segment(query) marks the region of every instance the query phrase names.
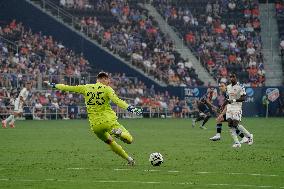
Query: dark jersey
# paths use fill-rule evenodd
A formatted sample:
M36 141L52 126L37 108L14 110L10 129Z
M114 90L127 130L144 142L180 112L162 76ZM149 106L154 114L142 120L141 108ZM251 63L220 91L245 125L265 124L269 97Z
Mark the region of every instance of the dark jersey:
M212 102L213 92L211 91L209 92L208 92L203 96L202 96L198 102L198 107L199 111L204 112L202 113L207 113L211 111L211 107L210 107L207 102L208 100L211 104Z

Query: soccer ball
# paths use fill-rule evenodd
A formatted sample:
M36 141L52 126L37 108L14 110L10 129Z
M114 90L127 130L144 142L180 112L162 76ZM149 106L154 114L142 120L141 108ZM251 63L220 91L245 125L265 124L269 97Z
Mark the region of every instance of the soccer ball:
M160 153L156 152L155 153L151 153L149 159L149 160L153 166L160 166L163 162L163 157Z

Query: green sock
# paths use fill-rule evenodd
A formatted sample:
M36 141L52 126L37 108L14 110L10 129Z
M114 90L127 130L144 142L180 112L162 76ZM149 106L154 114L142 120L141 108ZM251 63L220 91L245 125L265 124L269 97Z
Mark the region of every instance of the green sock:
M122 132L120 136L120 139L124 142L128 144L131 144L133 142L133 138L130 134L129 132Z
M119 155L120 156L125 159L128 160L129 158L128 154L124 151L122 147L114 141L112 141L109 145L112 151Z

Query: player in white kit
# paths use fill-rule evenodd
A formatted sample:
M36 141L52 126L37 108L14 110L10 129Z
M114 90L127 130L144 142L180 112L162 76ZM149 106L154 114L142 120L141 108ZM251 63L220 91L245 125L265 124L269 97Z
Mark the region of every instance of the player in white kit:
M13 128L15 127L15 117L21 116L23 113L23 106L29 94L29 92L31 89L31 83L29 82L27 82L25 87L20 91L18 98L15 99L14 106L14 113L4 120L2 122L2 127L4 128L8 127L7 126L8 123L10 127Z
M248 139L248 144L251 145L253 144L253 134L249 133L240 123L242 116L242 104L245 100L246 94L245 90L237 81L236 75L231 73L230 78L231 84L227 86L228 99L226 99L227 105L226 116L232 137L234 141L233 147L237 148L242 146L241 145L238 139L236 131L237 129L241 131Z

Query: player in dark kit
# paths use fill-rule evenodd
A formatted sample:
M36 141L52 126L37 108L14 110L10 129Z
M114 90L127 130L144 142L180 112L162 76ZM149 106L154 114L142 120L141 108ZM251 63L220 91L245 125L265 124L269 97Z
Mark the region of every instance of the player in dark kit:
M215 135L209 139L213 141L217 141L221 139L222 123L223 122L227 122L226 117L226 105L227 105L226 101L225 101L218 110L219 114L216 119L216 135ZM229 99L226 88L226 84L224 83L220 83L219 86L220 91L223 93L225 99ZM242 134L239 130L236 130L236 132L242 140L241 139L240 143L245 143L249 140L244 136L243 132Z
M197 106L199 113L196 119L192 119L192 127L195 127L196 122L203 120L202 124L200 126L201 129L206 129L205 125L212 115L211 116L212 111L216 111L217 109L212 103L213 91L214 93L214 91L210 89L201 99L197 101Z

